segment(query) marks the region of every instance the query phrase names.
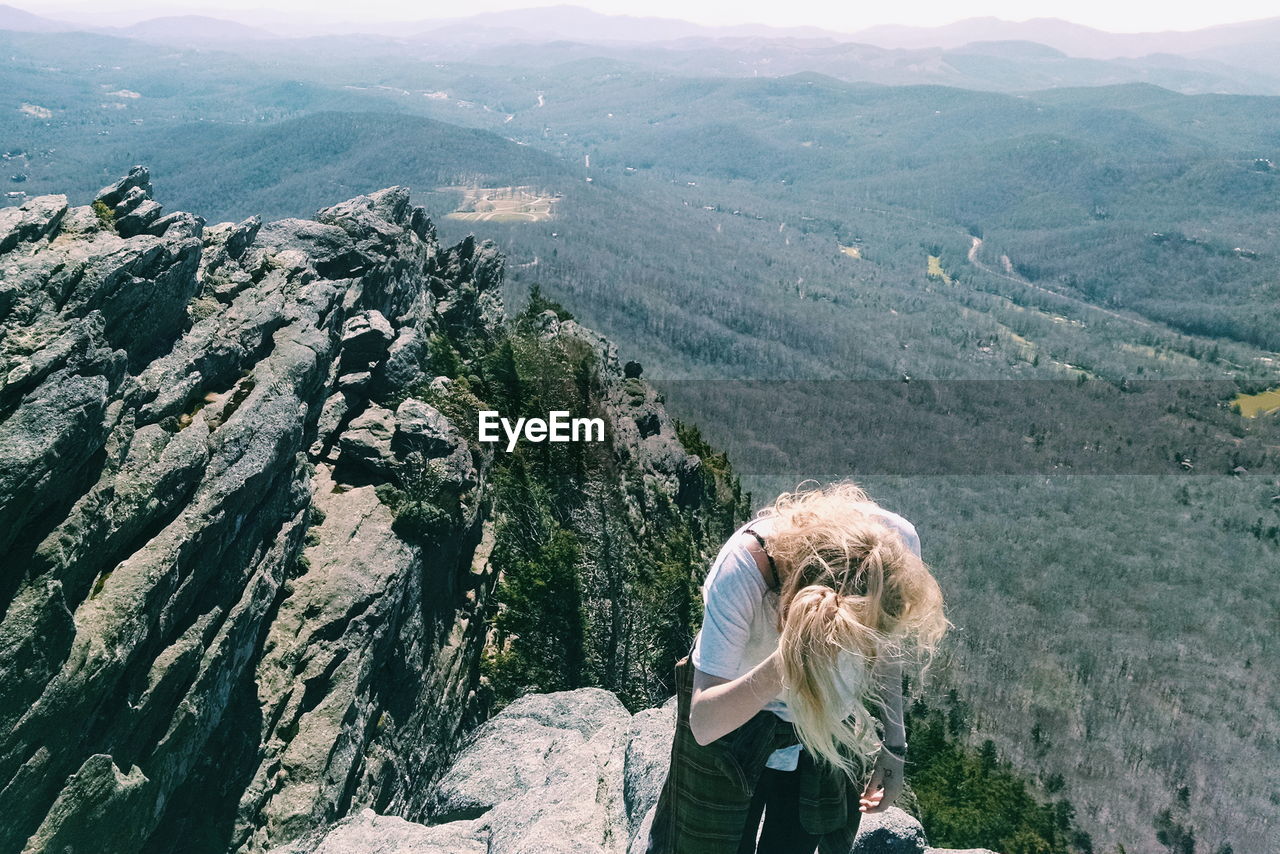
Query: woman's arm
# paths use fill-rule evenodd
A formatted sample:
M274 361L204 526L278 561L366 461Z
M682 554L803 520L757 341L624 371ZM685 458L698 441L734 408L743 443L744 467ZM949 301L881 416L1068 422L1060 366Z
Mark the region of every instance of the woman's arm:
M744 675L732 680L710 675L695 669L689 719L691 731L698 744L706 745L743 725L779 694L782 688L781 669L779 665L779 653L775 652Z
M879 717L884 729L883 743L893 748L899 753L905 752L906 739L903 715L902 682L902 666L900 660L881 656L876 663L874 674L879 690ZM904 759L883 748L877 757L874 769L860 800L860 810L864 812L880 812L891 806L904 789Z
M904 745L906 741L903 713L902 682L902 665L899 659L883 656L878 658L873 673L878 687L880 710L878 716L884 727L883 743L896 747Z

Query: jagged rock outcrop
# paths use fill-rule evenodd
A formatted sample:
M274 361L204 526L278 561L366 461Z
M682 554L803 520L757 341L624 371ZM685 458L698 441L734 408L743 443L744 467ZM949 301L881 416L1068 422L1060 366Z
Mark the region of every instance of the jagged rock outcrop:
M457 851L484 854L643 854L655 803L666 773L675 718L674 702L630 715L610 692L590 688L521 698L481 726L432 793L430 826L417 825L367 810L276 850L271 854L452 854ZM864 816L852 854L991 854L983 851L957 852L928 848L921 824L901 809L891 808L883 813Z
M415 387L448 388L449 379L430 376L431 341L486 340L499 330L501 259L489 243L440 247L433 226L404 188L387 189L321 210L315 219L207 225L191 213L162 213L145 169L136 168L84 207L53 195L0 211L0 762L0 852L266 851L367 808L412 819L429 816L434 783L463 737L485 714L478 667L498 568L490 565L493 446L477 444L436 408L408 395ZM656 424L642 429L631 415L611 414L614 451L638 464L637 501L677 500L700 487L698 459L683 451L650 389L626 410ZM379 489L411 490L424 466L436 471L442 504L429 537L406 532ZM604 341L575 325L546 334L579 336L606 355L601 381L620 402L622 371ZM437 831L380 818L378 836L424 847ZM454 822L458 851L471 850L464 825ZM621 729L632 719L615 707L610 720Z

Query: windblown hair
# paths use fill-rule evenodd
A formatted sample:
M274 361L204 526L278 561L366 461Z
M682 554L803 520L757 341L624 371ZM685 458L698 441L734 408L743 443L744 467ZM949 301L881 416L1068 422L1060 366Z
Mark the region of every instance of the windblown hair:
M812 754L856 777L879 744L867 701L878 701L874 671L877 662L916 659L924 669L950 624L944 615L942 593L934 576L893 527L873 514L881 509L855 483L844 481L785 493L757 515L772 520L767 545L776 563L781 582L778 603L782 676L799 739Z

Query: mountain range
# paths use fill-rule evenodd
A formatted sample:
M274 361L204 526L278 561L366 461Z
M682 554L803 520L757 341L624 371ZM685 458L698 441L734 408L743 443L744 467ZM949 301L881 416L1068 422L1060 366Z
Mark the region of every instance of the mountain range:
M708 27L672 19L604 15L577 7L561 6L490 13L455 19L412 21L392 25L373 22L334 24L247 18L242 21L192 14L147 19L124 26L94 25L92 16L81 26L0 5L0 31L35 34L77 31L192 49L233 50L259 44L278 54L347 56L363 63L371 51L415 61L429 55L438 61L549 66L589 59L608 58L655 72L725 76L780 76L801 72L818 72L842 79L896 85L922 83L1001 91L1025 91L1058 87L1150 83L1184 93L1280 94L1280 19L1206 29L1190 33L1161 33L1141 36L1112 34L1056 20L1017 22L975 18L939 28L882 27L851 34L813 28L775 28L763 26Z
M571 4L487 12L462 17L396 21L337 21L285 19L268 11L213 15L191 13L144 19L123 27L86 26L28 13L12 6L0 5L0 29L31 31L57 31L88 28L159 40L179 38L184 40L366 34L435 40L468 39L491 43L515 41L668 42L691 38L815 39L866 44L886 48L954 48L975 42L1026 41L1047 45L1072 56L1097 59L1132 58L1161 53L1192 55L1242 45L1280 43L1280 17L1220 25L1193 30L1114 33L1052 17L1014 21L991 17L968 18L939 26L884 25L848 32L813 26L780 27L757 24L710 26L673 18L604 14Z

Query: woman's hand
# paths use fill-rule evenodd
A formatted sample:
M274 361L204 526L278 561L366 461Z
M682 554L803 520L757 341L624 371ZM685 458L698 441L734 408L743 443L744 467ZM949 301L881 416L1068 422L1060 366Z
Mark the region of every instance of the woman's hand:
M904 760L883 749L879 753L870 778L860 800L860 811L866 813L874 813L883 811L893 804L902 792L904 785Z

